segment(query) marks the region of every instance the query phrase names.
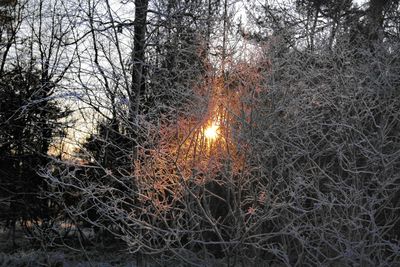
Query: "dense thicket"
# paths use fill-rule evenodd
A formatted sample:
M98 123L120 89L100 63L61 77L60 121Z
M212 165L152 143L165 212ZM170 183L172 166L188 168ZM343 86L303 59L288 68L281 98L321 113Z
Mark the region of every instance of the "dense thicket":
M11 79L12 67L4 71L2 89L9 100L1 102L0 124L12 123L18 127L3 127L0 132L4 145L0 146L3 155L16 155L21 162L19 147L26 147L43 156L35 158L42 168L30 188L41 193L45 203L56 203L62 212L53 221L51 244L75 245L68 230L77 229L77 240L100 240L104 245L117 244L142 259L151 254L161 262L204 266L283 265L310 266L331 265L394 266L400 264L399 222L400 186L400 56L399 2L370 0L360 7L351 1L247 1L154 1L140 0L118 4L107 1L73 1L67 5L42 0L41 4L60 11L47 22L57 30L52 39L60 51L74 51L71 57L56 53L35 36L39 49L31 49L31 55L41 55L42 63L37 75L26 73ZM87 127L77 126L73 132L80 133L88 129L81 139L72 141L70 152L50 161L45 156L60 117L60 108L39 93L54 84L52 90L75 96L77 112L73 115ZM26 163L2 167L5 182L14 177L8 172L22 171ZM50 241L47 233L41 232L37 240ZM6 40L18 40L18 36L10 31ZM36 98L23 94L14 88L32 92ZM96 239L86 232L89 227L93 228ZM49 76L50 69L59 75ZM2 182L8 186L20 183ZM21 213L32 212L30 207Z

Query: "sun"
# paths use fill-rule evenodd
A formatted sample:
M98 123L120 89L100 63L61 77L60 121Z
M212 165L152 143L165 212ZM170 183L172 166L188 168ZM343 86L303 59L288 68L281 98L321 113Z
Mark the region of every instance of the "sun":
M214 140L218 137L219 133L219 126L214 123L213 123L205 129L204 134L206 138L210 140Z

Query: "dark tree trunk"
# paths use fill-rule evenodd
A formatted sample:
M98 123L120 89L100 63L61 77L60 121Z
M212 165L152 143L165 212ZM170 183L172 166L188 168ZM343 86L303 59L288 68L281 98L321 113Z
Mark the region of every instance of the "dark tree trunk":
M374 45L375 43L380 42L383 40L383 30L384 14L384 10L387 5L390 4L391 0L370 0L369 5L368 14L367 12L368 20L368 38L370 42L370 45Z
M145 72L144 64L145 60L145 51L146 25L148 4L148 0L135 0L135 11L134 34L134 44L132 56L133 61L131 93L132 99L130 99L130 106L131 118L134 122L135 117L139 114L141 100L144 96L145 90L145 80L144 76Z

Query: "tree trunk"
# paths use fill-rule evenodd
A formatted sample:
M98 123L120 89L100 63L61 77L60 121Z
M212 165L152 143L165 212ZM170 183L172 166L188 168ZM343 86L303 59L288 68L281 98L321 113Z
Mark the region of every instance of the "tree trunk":
M132 99L130 99L130 110L132 122L135 123L135 120L139 113L141 98L143 98L145 91L145 81L144 77L145 71L144 67L145 57L145 48L146 26L146 21L148 5L148 0L135 0L135 11L134 34L134 44L132 56L133 61L131 93Z
M384 8L392 1L390 0L370 0L369 5L368 14L367 12L368 20L368 38L371 46L372 44L372 47L375 43L380 42L383 40L383 32L384 12Z

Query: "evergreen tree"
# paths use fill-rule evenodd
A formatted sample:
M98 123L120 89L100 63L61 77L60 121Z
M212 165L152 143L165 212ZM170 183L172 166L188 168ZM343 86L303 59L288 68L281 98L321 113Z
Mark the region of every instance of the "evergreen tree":
M42 197L43 191L48 189L44 180L37 172L51 161L47 153L54 137L63 133L60 119L68 115L68 111L63 110L50 100L50 95L44 91L40 73L34 70L28 71L21 68L16 68L4 73L0 79L0 199L5 212L2 219L8 222L9 226L13 226L17 220L33 221L50 219L52 210L47 200Z

